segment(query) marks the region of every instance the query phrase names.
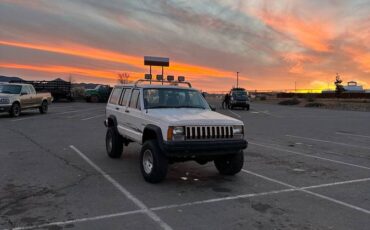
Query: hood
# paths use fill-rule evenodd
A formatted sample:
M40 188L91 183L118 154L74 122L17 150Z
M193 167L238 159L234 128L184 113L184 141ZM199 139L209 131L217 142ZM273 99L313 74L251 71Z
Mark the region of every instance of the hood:
M234 118L225 115L209 110L198 109L180 108L171 108L167 109L148 109L148 114L155 117L165 122L167 122L171 125L243 125L243 122Z
M15 96L17 96L17 94L10 94L0 93L0 98L11 98Z

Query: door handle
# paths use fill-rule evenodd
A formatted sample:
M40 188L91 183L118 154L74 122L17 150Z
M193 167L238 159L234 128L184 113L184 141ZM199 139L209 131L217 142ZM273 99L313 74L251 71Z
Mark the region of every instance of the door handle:
M126 114L127 113L131 112L129 110L125 110Z
M119 107L114 108L117 110L119 110Z

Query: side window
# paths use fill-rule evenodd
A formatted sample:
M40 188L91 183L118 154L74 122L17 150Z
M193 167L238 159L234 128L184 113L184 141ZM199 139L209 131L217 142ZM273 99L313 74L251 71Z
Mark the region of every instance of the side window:
M108 101L112 104L118 104L119 100L122 90L122 88L114 88L110 98L110 101Z
M133 90L130 101L129 106L129 107L134 108L140 109L140 105L139 100L140 91L138 89L134 89L136 90Z
M126 106L129 99L130 94L131 90L132 89L126 89L122 98L122 100L120 104L120 105L125 106Z
M21 93L22 94L29 94L28 90L26 89L29 87L25 86L22 86Z
M36 93L33 87L31 86L27 86L30 94L36 94Z

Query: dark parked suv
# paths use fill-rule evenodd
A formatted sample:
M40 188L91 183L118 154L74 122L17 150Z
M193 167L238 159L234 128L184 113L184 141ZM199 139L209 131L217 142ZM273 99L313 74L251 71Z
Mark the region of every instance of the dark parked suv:
M251 109L250 108L250 103L247 91L243 88L233 88L230 92L230 105L229 103L230 109L232 109L236 107L244 108L247 110Z

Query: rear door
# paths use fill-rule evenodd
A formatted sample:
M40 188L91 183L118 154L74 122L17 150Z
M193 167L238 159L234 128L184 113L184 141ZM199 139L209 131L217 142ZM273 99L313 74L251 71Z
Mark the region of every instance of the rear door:
M118 119L124 111L122 107L119 103L122 95L123 89L123 87L122 86L118 86L114 88L110 96L109 101L108 100L106 111L107 109L107 115L110 115L115 116L118 122Z
M142 104L141 95L142 93L140 89L137 88L132 90L128 104L125 111L128 126L130 129L130 137L140 143L141 143L142 139L142 132L145 125L143 122L144 115L142 111Z
M29 86L23 85L21 91L20 100L21 104L21 108L28 108L32 106L32 102L31 93L28 87Z
M38 97L34 88L35 87L33 87L29 85L30 86L25 86L28 87L28 90L30 94L30 101L31 105L29 106L36 107L37 107L41 105L41 98Z
M125 137L132 139L131 130L128 125L127 117L127 113L126 110L128 105L129 99L131 92L131 87L125 87L122 93L122 95L119 102L120 108L120 115L121 116L117 117L118 125L118 129L121 134Z

